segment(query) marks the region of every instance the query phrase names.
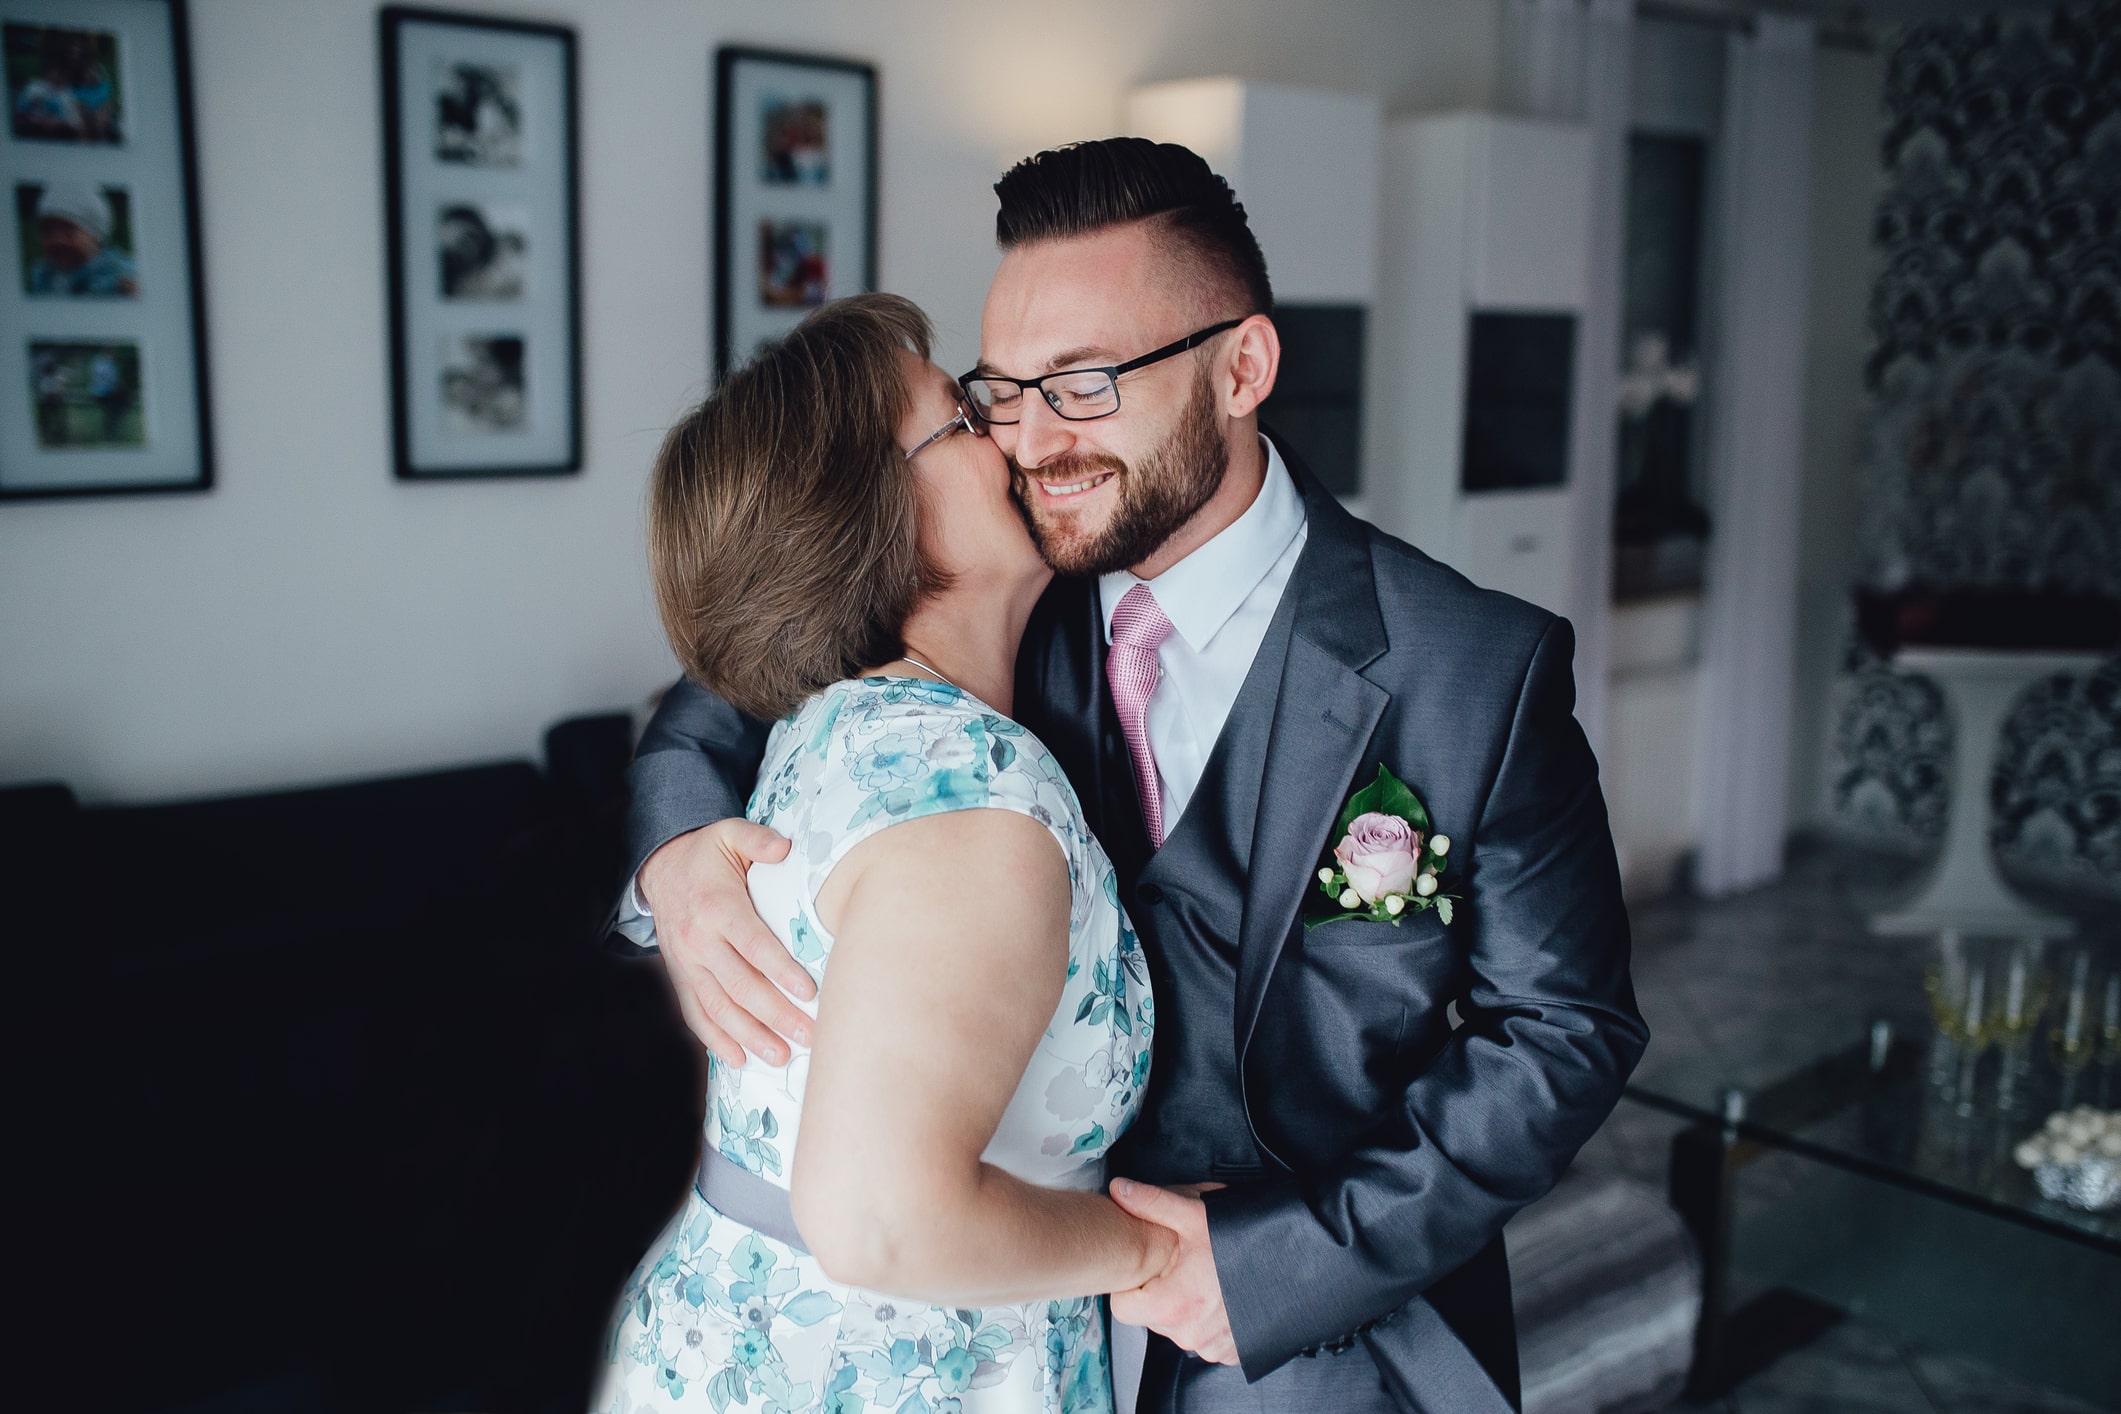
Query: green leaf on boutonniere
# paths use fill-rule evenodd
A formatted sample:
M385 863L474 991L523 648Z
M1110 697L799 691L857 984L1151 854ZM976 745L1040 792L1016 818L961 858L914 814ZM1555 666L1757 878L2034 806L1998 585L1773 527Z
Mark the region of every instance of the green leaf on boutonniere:
M1420 798L1387 768L1380 764L1377 779L1353 794L1342 811L1334 835L1335 841L1345 836L1352 822L1363 814L1375 812L1404 818L1426 838L1431 831L1428 814Z

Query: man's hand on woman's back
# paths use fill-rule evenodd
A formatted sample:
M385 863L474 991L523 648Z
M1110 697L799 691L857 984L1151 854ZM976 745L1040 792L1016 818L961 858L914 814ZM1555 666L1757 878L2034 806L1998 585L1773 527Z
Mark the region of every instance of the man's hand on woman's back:
M731 818L672 838L651 854L637 875L640 892L654 918L658 944L685 1020L696 1036L725 1065L742 1066L747 1050L772 1064L784 1064L791 1056L787 1042L810 1044L812 1020L788 999L790 994L808 1001L817 994L814 982L757 914L747 887L746 872L752 863L776 863L785 857L790 842L772 831L741 818Z

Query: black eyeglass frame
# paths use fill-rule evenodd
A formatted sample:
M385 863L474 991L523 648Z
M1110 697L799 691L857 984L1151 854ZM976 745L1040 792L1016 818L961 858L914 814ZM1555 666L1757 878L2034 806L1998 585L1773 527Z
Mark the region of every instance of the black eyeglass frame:
M1084 367L1059 370L1028 380L974 370L959 377L958 382L974 415L991 425L1016 425L1021 416L1006 421L990 417L980 407L970 385L977 381L1011 384L1026 392L1036 391L1058 417L1073 421L1097 420L1115 414L1121 407L1118 384L1120 376L1170 358L1199 346L1208 339L1241 325L1248 316L1216 323L1143 355L1117 365ZM1112 408L1083 417L1071 417L1063 411L1055 396L1041 386L1049 379L1082 375L1101 372L1111 382L1114 400Z

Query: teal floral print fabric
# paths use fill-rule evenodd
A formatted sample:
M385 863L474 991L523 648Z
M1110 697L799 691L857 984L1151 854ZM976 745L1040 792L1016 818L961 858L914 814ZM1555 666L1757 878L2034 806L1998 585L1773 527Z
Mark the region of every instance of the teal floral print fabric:
M773 729L748 816L792 839L788 859L750 871L753 902L793 954L824 987L833 943L813 904L833 868L861 841L896 823L959 809L1007 809L1040 820L1059 843L1071 876L1070 963L1064 995L983 1158L1020 1178L1051 1187L1102 1189L1105 1154L1137 1113L1149 1065L1154 1009L1140 946L1119 904L1116 878L1057 762L1031 734L958 688L919 679L880 676L840 683L814 697ZM813 1259L720 1214L693 1191L626 1284L608 1338L597 1408L607 1414L649 1411L825 1411L829 1414L1097 1414L1112 1407L1102 1299L1079 1297L983 1309L944 1308L835 1284ZM799 1047L787 1066L711 1067L705 1144L768 1181L786 1188L799 1132L809 1054ZM1007 926L1007 901L996 902L997 926Z

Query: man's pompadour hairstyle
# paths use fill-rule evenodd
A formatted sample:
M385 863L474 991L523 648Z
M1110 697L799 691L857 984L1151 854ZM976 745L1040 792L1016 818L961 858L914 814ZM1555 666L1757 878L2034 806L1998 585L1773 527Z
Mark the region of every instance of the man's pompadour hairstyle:
M996 239L1004 250L1026 243L1084 235L1122 224L1155 219L1246 306L1237 314L1272 314L1272 294L1264 257L1231 186L1188 147L1133 137L1118 137L1077 143L1041 152L1019 162L994 185L999 201Z

